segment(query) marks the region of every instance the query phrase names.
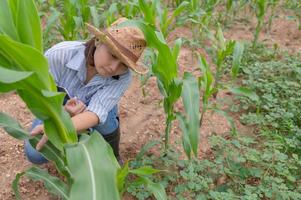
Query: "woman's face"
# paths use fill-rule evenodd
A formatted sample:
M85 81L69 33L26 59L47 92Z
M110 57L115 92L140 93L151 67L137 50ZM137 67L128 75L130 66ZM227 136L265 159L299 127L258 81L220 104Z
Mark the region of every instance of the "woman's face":
M96 70L101 76L108 77L118 75L120 75L126 72L128 69L121 61L110 52L106 45L102 44L100 44L96 49L94 55L94 62Z

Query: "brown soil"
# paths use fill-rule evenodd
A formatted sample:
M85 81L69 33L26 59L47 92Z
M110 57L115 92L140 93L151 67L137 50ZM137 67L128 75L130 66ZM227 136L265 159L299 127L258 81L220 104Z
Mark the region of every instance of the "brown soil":
M153 76L144 87L147 96L143 96L141 85L138 77L135 77L130 87L125 94L120 103L121 129L122 136L120 145L121 149L121 154L124 160L134 158L138 151L146 142L163 137L165 116L161 103L162 98L157 88L156 81ZM23 171L31 165L25 158L23 148L23 143L9 136L1 129L0 132L0 179L1 188L0 195L0 199L7 200L15 199L12 193L11 185L16 173ZM268 34L263 32L260 36L260 40L267 39L267 43L276 43L282 48L292 50L293 52L300 51L301 45L301 31L297 31L297 24L293 21L286 20L285 17L279 17L273 21L272 31ZM5 112L18 120L24 128L29 129L33 117L26 107L25 103L14 93L0 95L0 112ZM206 138L213 133L222 134L229 132L229 126L226 119L219 115L212 113L208 113L205 117L204 123L201 130L200 157L210 150L208 143ZM41 183L22 178L20 186L21 195L23 199L36 200L34 199L45 200L57 199L46 191ZM229 30L225 32L226 38L230 39L247 40L251 40L252 36L253 26L237 23ZM196 73L197 61L192 59L190 48L182 47L179 59L180 71L191 71ZM179 36L184 36L191 37L191 33L189 28L178 28L172 33L171 37L175 38ZM175 121L171 135L171 143L174 143L181 135L181 131ZM250 132L249 128L241 125L237 119L235 121L238 127L239 132ZM218 99L223 99L229 95L222 92L218 95ZM50 163L42 167L49 170L54 170L54 168ZM176 109L182 110L179 102ZM127 194L125 199L132 199ZM177 148L181 149L180 144Z

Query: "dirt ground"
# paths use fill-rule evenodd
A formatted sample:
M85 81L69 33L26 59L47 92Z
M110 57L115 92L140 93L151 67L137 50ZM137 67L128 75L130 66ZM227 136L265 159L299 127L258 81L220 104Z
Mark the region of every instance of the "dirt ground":
M153 76L145 86L146 96L143 96L139 77L134 77L132 84L123 97L119 105L121 121L121 154L124 160L134 158L137 153L144 144L150 140L159 138L164 135L164 126L165 117L163 109L160 103L162 98L157 88L155 79ZM1 188L0 195L0 200L10 200L14 199L11 188L12 182L15 177L16 173L21 172L32 165L25 159L23 148L23 143L9 136L1 128L0 133L0 184ZM281 16L273 21L272 30L268 33L262 33L259 40L264 40L268 44L277 43L281 48L296 52L301 51L301 31L297 30L297 23L291 20L287 20L285 16ZM0 112L4 112L9 114L20 122L24 128L28 129L31 125L33 117L22 100L14 93L0 95ZM200 131L201 137L200 152L200 157L210 150L208 143L206 138L214 132L218 134L222 134L229 131L229 126L225 118L216 114L208 114L205 117L204 124ZM42 183L32 181L26 178L22 178L20 186L21 195L24 200L49 200L58 199L47 193ZM227 39L248 40L252 40L253 25L248 25L241 23L235 23L231 29L226 31L225 34ZM197 67L197 61L192 59L191 50L186 47L182 47L179 59L180 71L196 71ZM182 36L191 37L191 33L189 28L179 28L172 32L170 37L174 38ZM173 143L181 136L181 131L175 122L171 134L171 142ZM250 127L244 127L235 119L239 132L249 132ZM47 164L42 167L49 170L55 170L51 164ZM217 99L223 99L228 95L225 93L220 93ZM177 109L182 110L181 106L178 104ZM182 149L180 144L178 148Z

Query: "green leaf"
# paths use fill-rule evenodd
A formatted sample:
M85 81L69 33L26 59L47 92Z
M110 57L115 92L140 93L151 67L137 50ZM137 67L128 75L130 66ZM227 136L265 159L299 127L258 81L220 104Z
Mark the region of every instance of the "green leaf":
M145 177L140 177L142 181L143 181L147 188L152 194L153 192L153 194L157 200L167 200L167 196L163 186L161 185L163 184L157 183L152 182L149 178Z
M15 197L17 200L21 200L21 195L20 197L19 189L18 185L21 177L26 173L24 172L20 173L17 173L15 178L12 184L12 188L15 195Z
M51 12L51 16L48 18L46 26L44 32L44 38L45 36L47 37L52 29L56 24L59 19L60 15L60 12L53 8L50 8Z
M161 170L155 169L151 167L147 166L143 166L143 167L136 169L129 170L130 172L131 173L142 176L145 175L149 175L163 171Z
M30 134L22 128L20 124L14 119L8 115L4 113L1 112L0 115L0 127L4 128L5 131L13 137L17 139L22 140L28 139L30 138Z
M0 34L0 53L1 57L7 58L9 60L14 64L8 67L21 71L28 71L36 73L30 80L33 88L46 89L44 90L56 91L56 86L54 81L48 71L48 63L44 55L35 49L29 46L12 40L8 37ZM6 67L8 66L3 66Z
M28 77L34 73L32 72L25 72L12 70L1 67L0 68L0 83L9 84L17 82L27 78Z
M49 140L47 143L43 145L42 149L39 151L47 160L52 161L55 163L56 167L61 174L65 176L69 179L70 177L70 173L68 168L66 164L65 158L61 151L59 151ZM34 147L36 147L37 143L40 141L41 137L41 135L40 135L33 138L29 139L30 144Z
M126 179L129 173L129 169L128 162L126 162L124 166L120 169L118 169L117 175L117 179L118 189L121 195L124 192L125 188L124 189Z
M173 48L173 55L175 60L177 60L180 50L182 43L182 39L180 38L176 40L175 43L174 47Z
M200 56L199 55L200 69L203 74L200 80L200 85L203 90L204 90L203 103L206 104L207 104L209 98L213 92L213 80L214 80L212 72L210 69L208 64L204 56Z
M222 51L226 49L226 41L223 34L220 24L218 24L218 28L217 30L216 37L218 44L218 46Z
M19 89L23 87L23 81L29 77L34 73L32 72L25 72L12 70L4 68L3 69L0 65L0 92L10 92L8 91Z
M260 101L259 100L259 98L255 92L248 88L242 87L228 87L229 91L233 93L233 94L246 96L247 97L256 102Z
M191 158L191 144L190 144L188 128L187 126L185 117L179 113L176 114L178 120L180 124L180 127L182 131L182 143L185 153L190 160Z
M158 145L160 142L156 140L157 141L151 141L146 144L141 148L139 153L137 154L136 159L138 160L142 159L143 155L151 148L154 146Z
M65 149L66 151L67 161L72 177L74 181L71 187L70 194L70 199L77 200L87 199L91 200L108 199L112 199L116 200L120 199L118 191L117 182L117 169L118 169L112 160L112 154L110 154L108 149L109 147L105 141L99 133L93 132L89 138L79 142L73 145L66 145Z
M40 23L40 19L38 15L38 12L33 1L34 0L25 0L19 1L21 0L17 1L17 2L16 21L16 25L20 39L20 42L27 44L33 47L39 51L41 53L43 53L42 40L42 32Z
M142 12L143 12L144 18L146 22L152 25L155 25L156 20L155 9L158 4L158 0L154 0L151 5L149 5L144 1L146 0L141 0L137 1L139 2L139 7Z
M244 46L243 43L239 42L235 42L235 45L233 55L233 65L231 70L232 74L232 77L235 78L237 77L239 70L240 65L244 50Z
M189 139L191 146L193 152L194 152L195 156L197 156L199 140L199 120L200 122L199 114L200 104L199 106L200 96L199 89L197 80L192 74L185 72L184 75L183 83L182 96L183 102L187 117L186 120L187 127L188 131Z
M53 194L57 195L63 198L64 199L68 199L68 188L66 184L58 178L50 175L47 171L41 169L36 167L32 167L29 169L25 171L27 172L25 172L27 176L34 180L39 180L43 181L44 184L48 191Z
M12 12L10 8L9 4L7 0L1 0L0 3L0 33L6 34L7 35L13 39L19 41L19 38L18 33L15 26L13 17Z
M97 8L94 6L90 6L89 9L90 7L90 11L93 23L96 27L99 27L100 23L100 17L97 11Z

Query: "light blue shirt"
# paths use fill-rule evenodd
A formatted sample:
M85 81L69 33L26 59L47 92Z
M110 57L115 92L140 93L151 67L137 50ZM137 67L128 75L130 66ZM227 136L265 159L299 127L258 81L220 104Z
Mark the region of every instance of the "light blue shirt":
M87 105L87 110L96 114L99 118L100 124L103 124L106 120L109 112L119 101L121 97L129 86L131 79L131 71L129 70L124 74L120 75L118 80L114 79L111 77L104 77L99 74L95 75L85 86L84 82L86 78L86 61L84 53L85 49L84 42L76 41L66 41L57 44L45 52L45 56L48 58L49 68L50 72L53 76L57 85L66 88L71 97L76 97Z

